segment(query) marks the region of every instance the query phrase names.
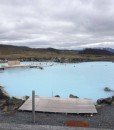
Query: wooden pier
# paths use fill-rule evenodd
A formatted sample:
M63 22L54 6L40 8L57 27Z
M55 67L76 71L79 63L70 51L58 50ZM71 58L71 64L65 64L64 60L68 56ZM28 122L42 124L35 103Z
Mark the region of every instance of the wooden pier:
M35 96L35 111L43 112L47 112L62 113L90 113L94 114L92 113L97 113L97 111L94 104L91 100L87 99L73 98L62 99L62 98L53 97L47 98L49 97L43 97ZM32 98L29 98L19 109L19 110L23 110L32 111Z

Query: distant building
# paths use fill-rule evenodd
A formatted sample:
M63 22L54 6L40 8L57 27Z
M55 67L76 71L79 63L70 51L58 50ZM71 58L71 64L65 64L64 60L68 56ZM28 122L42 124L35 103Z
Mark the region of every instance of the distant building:
M20 65L20 61L18 60L11 60L7 62L9 63L8 64L9 66Z

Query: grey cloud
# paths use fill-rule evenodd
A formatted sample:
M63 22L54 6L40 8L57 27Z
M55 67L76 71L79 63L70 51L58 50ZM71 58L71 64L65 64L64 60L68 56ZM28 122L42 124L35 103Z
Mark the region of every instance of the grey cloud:
M61 0L24 0L0 0L0 43L5 44L21 45L33 47L51 47L63 49L65 48L68 49L77 49L87 47L113 47L114 49L114 37L113 39L114 33L114 1L112 0Z

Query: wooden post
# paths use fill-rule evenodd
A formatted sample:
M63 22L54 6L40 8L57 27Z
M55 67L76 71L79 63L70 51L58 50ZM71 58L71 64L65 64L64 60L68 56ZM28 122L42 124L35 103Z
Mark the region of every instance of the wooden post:
M52 98L53 96L53 90L52 92Z
M35 122L35 91L32 91L32 118L34 124Z

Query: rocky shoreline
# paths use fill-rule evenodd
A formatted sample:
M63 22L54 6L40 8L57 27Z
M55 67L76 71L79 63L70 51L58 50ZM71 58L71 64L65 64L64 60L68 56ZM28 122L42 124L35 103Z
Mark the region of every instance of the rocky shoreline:
M108 62L106 61L113 62L114 62L114 60L110 59L108 59L105 57L101 59L96 58L98 59L92 59L88 57L89 58L82 58L84 57L80 58L60 58L56 57L54 58L15 58L17 59L21 62L32 62L30 61L35 62L50 62L65 63L77 63L86 62L90 62L97 61L95 62L100 61L105 61ZM7 58L9 59L4 58L0 58L0 63L5 63L9 60L12 60L12 58Z

